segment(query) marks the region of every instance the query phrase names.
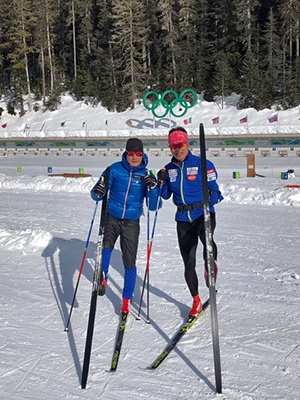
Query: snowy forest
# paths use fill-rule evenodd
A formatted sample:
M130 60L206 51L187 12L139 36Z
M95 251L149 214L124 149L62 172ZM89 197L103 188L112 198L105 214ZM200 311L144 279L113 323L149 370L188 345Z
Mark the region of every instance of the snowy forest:
M253 107L258 110L275 105L280 110L300 104L300 59L299 38L300 0L93 0L13 0L0 3L0 95L6 97L8 111L13 115L17 104L25 112L23 104L26 97L30 111L38 108L41 101L45 108L54 110L59 104L61 94L69 90L78 100L86 99L95 104L100 103L109 110L123 111L129 107L133 108L149 89L161 93L168 88L179 92L186 88L192 88L198 93L202 92L208 102L235 93L240 94L240 108Z

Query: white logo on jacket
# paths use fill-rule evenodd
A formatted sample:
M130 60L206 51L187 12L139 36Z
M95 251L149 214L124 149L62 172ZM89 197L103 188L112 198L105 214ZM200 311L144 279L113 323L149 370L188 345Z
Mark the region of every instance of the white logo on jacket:
M187 170L187 175L197 175L198 173L198 167L188 167Z
M175 182L178 175L178 173L177 169L170 169L169 171L168 169L169 179L170 177L170 182Z
M215 169L212 169L207 171L207 175L208 181L212 181L216 180L216 173Z

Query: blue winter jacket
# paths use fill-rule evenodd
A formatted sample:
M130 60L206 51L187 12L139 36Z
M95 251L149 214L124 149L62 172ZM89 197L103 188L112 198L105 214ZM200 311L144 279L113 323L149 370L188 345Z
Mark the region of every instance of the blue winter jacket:
M148 191L144 179L147 172L148 158L146 154L143 154L142 163L137 167L133 167L127 162L126 153L123 153L122 160L115 163L110 166L109 184L108 188L109 192L107 207L107 212L111 215L119 219L136 220L142 215L144 199L149 192L149 207L151 211L156 210L158 198L158 188L155 188ZM93 188L91 191L91 196L95 201L103 198L103 196L99 198L95 193ZM101 177L100 177L96 185L100 182ZM105 176L105 171L101 174Z
M198 204L203 202L202 178L201 171L201 157L195 156L190 151L187 157L181 164L173 157L170 163L165 166L168 172L167 182L163 185L161 194L163 199L169 199L173 193L173 200L176 206L193 205ZM223 200L223 196L222 196L217 183L217 179L218 175L213 163L207 160L207 165L208 187L210 194L210 211L215 213L214 205ZM202 207L189 211L177 211L175 218L176 221L185 221L190 222L196 219L205 212Z

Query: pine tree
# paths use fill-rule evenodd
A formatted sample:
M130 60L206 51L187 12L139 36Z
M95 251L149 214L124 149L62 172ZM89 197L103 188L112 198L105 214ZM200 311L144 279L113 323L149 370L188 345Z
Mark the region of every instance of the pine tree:
M67 90L72 88L71 82L74 82L74 58L73 34L72 14L71 12L72 8L70 0L65 1L59 1L58 11L59 15L54 25L54 40L53 44L55 60L55 72L57 81L57 85L62 86L62 89Z
M73 89L77 98L82 98L85 96L91 97L93 92L92 86L91 73L92 49L93 23L93 17L92 2L84 0L76 0L72 6L72 20L76 21L74 26L73 35L73 53L77 55L74 58L74 80ZM76 6L76 12L74 11Z
M144 62L143 55L143 44L147 42L148 32L144 24L145 18L145 10L142 2L138 0L113 0L112 5L113 30L112 39L114 43L114 60L116 67L117 95L117 108L123 109L130 104L133 109L135 106L135 101L145 89L145 75L143 72L143 66ZM128 105L128 99L130 102Z
M8 57L9 52L10 54L11 48L11 44L9 36L10 30L14 16L13 15L13 11L14 11L12 7L7 7L7 4L4 2L0 2L0 95L8 90L10 86L10 76L11 72L10 63Z
M162 66L161 70L162 74L160 78L160 85L162 89L171 88L177 90L179 72L177 59L180 57L180 48L178 44L179 38L178 16L176 8L176 0L160 0L158 3L159 20L161 33L160 41L160 45L162 53L161 62Z
M280 39L278 32L277 22L272 8L271 8L267 18L266 24L263 33L261 51L261 65L264 70L263 73L264 79L261 80L262 87L261 94L261 104L270 108L274 103L274 101L279 101L279 94L282 87L282 53Z
M194 53L194 66L193 83L198 92L206 92L209 87L210 62L211 52L211 45L209 37L210 28L209 21L209 13L208 0L200 0L195 3L196 9L196 14L195 29L196 33Z
M158 83L162 68L161 63L161 59L162 53L159 40L158 40L160 33L160 24L159 24L157 7L158 1L156 0L143 0L145 9L145 25L147 29L146 57L146 79L145 83L148 88L152 87L156 87Z
M58 9L56 5L57 4L55 0L33 0L34 14L36 18L35 29L33 38L35 45L36 51L39 57L40 70L42 85L41 92L44 106L46 102L46 96L49 94L53 94L54 90L55 79L54 52L53 46L54 36L53 32L56 19L58 15Z
M214 78L214 87L215 91L221 98L221 108L223 109L224 105L224 101L225 97L231 94L232 70L229 64L226 54L220 51L218 54L219 57L216 63Z
M180 57L178 57L178 62L179 79L178 86L182 89L194 87L194 77L197 70L196 63L197 65L197 59L200 55L196 52L197 46L197 22L198 18L197 9L198 0L179 0L179 6L180 6L178 14L179 28L179 48Z
M285 107L299 105L300 97L300 87L299 64L299 39L300 31L299 33L300 19L300 0L284 0L280 6L280 13L282 21L281 34L283 44L284 54L283 77L283 103Z
M31 28L35 21L35 19L31 9L31 0L15 0L13 3L13 15L12 24L9 29L9 38L11 42L11 51L7 56L10 61L12 72L11 76L12 76L14 92L21 105L21 115L24 114L23 97L27 93L29 111L32 111L32 106L31 87L29 71L29 55L35 51L32 41L32 33Z
M92 44L91 77L93 96L97 99L101 101L102 105L112 111L115 110L117 94L116 69L114 58L114 50L115 43L113 42L111 37L112 27L111 2L104 0L97 0L96 4L93 11L93 19L95 26L93 33Z
M242 47L243 57L242 64L240 69L239 86L238 92L241 94L240 105L242 107L256 107L259 96L260 88L259 70L257 48L258 39L255 26L256 26L259 7L258 0L248 0L244 2L236 1L237 19L238 23L237 26L240 33L240 40Z
M222 62L226 67L226 73L227 79L226 87L228 87L230 91L236 91L237 82L237 76L236 72L241 64L241 57L239 49L240 42L238 40L239 36L237 32L236 10L234 1L232 0L224 2L220 2L219 0L211 0L208 4L208 25L209 29L207 37L209 57L207 60L209 71L206 95L208 100L213 100L216 95L221 95L222 89L216 85L216 77L219 76L219 67Z
M234 4L235 4L236 13L237 21L237 30L240 36L239 40L242 44L243 48L245 52L249 51L253 52L253 46L257 38L255 38L256 29L255 28L257 22L257 18L259 9L259 5L258 0L246 0L242 2L240 0L236 0Z
M240 106L243 108L251 107L255 108L258 107L258 100L260 96L260 75L259 71L258 62L254 52L248 49L244 57L241 69L240 88L239 93L241 93Z

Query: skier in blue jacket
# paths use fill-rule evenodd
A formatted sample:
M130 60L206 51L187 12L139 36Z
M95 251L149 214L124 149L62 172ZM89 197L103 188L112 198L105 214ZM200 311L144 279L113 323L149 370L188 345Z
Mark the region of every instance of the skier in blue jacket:
M207 287L208 285L208 271L207 262L205 258L206 252L203 201L202 181L201 172L201 162L200 157L193 155L190 150L188 138L186 130L181 127L177 127L170 130L168 140L169 145L173 156L170 163L158 172L157 177L159 183L163 183L161 195L163 199L169 199L173 194L173 200L177 208L175 219L177 223L177 233L180 250L184 262L185 270L185 279L193 299L193 306L189 313L192 317L196 315L202 310L202 304L199 296L198 285L198 280L196 270L196 253L199 237L203 245L204 275ZM216 225L215 210L214 205L223 200L222 196L217 183L217 172L213 163L207 160L207 168L208 186L210 194L210 211L212 230L214 232ZM216 277L218 272L216 261L217 261L217 246L213 239L213 252L215 263L214 268Z
M124 266L124 277L123 302L121 312L129 313L129 303L134 291L136 279L136 260L140 228L139 219L143 212L143 204L145 197L149 195L149 207L152 212L156 209L158 198L158 190L155 176L147 170L148 159L146 154L143 153L143 145L140 139L134 138L130 138L127 142L125 151L122 156L122 160L111 165L110 170L108 187L105 187L100 178L94 187L91 191L91 196L95 201L103 198L107 190L109 191L107 206L107 213L104 233L104 237L102 255L102 269L103 273L102 280L99 290L99 295L104 295L106 290L110 260L113 248L119 236L123 262ZM106 175L104 170L102 176Z

